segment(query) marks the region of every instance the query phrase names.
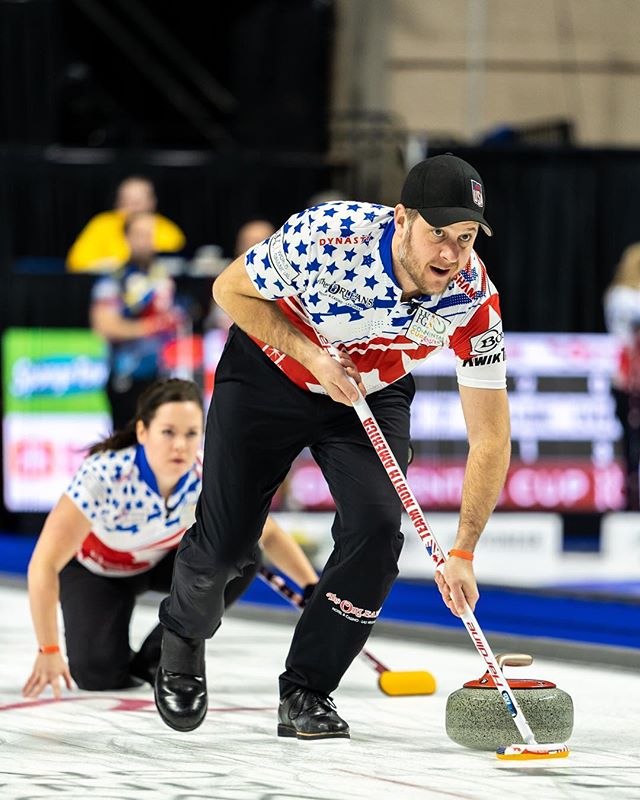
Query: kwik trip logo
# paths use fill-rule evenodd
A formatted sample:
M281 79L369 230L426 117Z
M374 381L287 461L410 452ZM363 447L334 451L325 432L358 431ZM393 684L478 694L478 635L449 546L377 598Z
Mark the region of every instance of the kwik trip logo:
M39 359L21 358L15 361L11 369L10 392L13 397L22 398L38 395L54 395L58 396L100 390L104 387L108 376L108 367L106 362L85 356L62 356L55 358Z

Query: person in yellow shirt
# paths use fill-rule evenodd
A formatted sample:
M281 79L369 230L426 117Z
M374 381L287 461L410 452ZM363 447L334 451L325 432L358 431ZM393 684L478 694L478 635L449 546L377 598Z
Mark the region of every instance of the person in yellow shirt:
M126 219L131 213L154 213L154 247L156 252L177 252L183 249L185 242L185 236L179 227L169 219L155 212L157 202L153 184L146 178L138 176L130 176L120 183L117 190L115 209L100 213L90 220L81 232L69 251L67 258L67 269L71 272L113 272L129 261L130 251L124 229Z

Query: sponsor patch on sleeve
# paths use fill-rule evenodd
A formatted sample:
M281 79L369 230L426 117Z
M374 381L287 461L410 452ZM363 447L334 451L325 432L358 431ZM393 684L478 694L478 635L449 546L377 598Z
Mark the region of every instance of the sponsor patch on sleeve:
M292 286L295 280L298 276L298 272L288 259L284 250L283 235L282 228L271 236L269 240L268 253L270 262L281 278L287 285Z
M492 305L498 301L491 299L478 311L469 325L461 342L457 343L456 353L457 357L457 376L459 385L479 388L502 389L506 387L506 355L502 322L497 308Z
M504 336L502 328L502 323L500 319L493 327L475 336L470 337L471 351L472 356L482 355L494 351L502 345Z

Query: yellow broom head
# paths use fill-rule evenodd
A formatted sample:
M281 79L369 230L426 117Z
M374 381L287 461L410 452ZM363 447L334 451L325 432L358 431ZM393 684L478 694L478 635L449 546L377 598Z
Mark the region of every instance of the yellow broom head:
M496 754L497 758L504 760L531 760L540 759L563 758L567 757L570 751L566 744L558 743L552 744L515 744L503 748L499 748Z
M386 694L390 696L432 695L436 690L436 682L434 676L427 671L399 671L387 670L380 674L378 682L379 688Z

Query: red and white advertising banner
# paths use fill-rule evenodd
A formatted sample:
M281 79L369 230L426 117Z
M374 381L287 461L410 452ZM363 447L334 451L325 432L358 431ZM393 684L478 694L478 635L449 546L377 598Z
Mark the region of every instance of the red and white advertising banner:
M111 429L111 418L105 414L29 414L11 413L5 417L3 425L4 451L4 499L7 508L13 511L25 511L48 512L66 489L86 454L88 446L103 438Z
M540 460L532 464L512 463L497 507L501 510L568 511L596 511L619 510L624 506L623 494L624 474L617 461L599 467L588 461ZM454 510L459 508L464 470L464 461L433 462L417 459L409 468L408 481L420 505L425 509ZM287 499L289 507L311 510L326 510L334 507L328 487L317 465L311 460L300 460L294 465L287 482Z

